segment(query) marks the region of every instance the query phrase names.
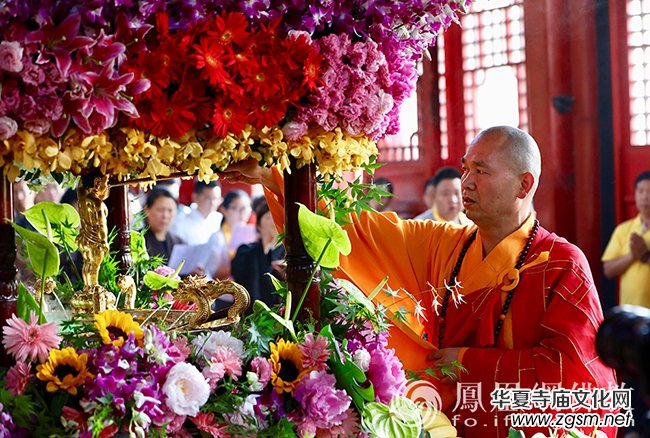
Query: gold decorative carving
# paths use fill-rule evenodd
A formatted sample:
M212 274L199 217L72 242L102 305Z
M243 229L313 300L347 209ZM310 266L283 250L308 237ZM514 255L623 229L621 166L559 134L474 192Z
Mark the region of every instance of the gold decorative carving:
M212 329L238 323L242 315L250 303L250 296L244 287L232 281L218 281L208 280L204 277L189 276L183 280L172 294L175 300L182 302L196 304L197 310L172 310L158 309L154 310L134 309L125 309L124 311L132 315L136 321L143 321L152 319L156 317L163 320L169 324L168 330L180 329L184 330L205 329ZM211 305L217 297L230 294L235 298L231 307L227 309L227 317L217 318L211 310Z

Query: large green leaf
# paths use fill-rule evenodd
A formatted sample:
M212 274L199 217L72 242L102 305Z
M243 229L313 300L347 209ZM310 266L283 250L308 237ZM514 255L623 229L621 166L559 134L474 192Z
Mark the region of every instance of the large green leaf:
M261 308L269 314L273 318L289 331L293 338L296 339L296 335L292 320L281 316L271 310L266 303L256 300L254 306ZM288 294L287 302L290 308L291 294ZM285 312L288 317L288 312L285 311Z
M25 242L30 263L34 272L37 276L50 277L58 274L60 261L58 250L54 244L44 236L40 234L22 227L12 222L13 227L21 236Z
M144 284L153 290L157 290L176 289L181 282L182 281L170 277L164 276L152 271L148 271L145 275L143 279Z
M17 316L23 320L28 323L30 322L30 313L33 312L37 315L41 313L39 305L36 301L34 297L26 288L22 282L18 286L17 307Z
M364 405L368 402L374 401L375 397L373 384L369 383L363 370L356 365L347 351L344 344L344 350L342 353L329 324L321 330L320 335L325 336L334 347L333 351L328 362L333 373L337 381L337 386L345 390L348 395L352 398L353 402L359 411L363 410ZM343 356L345 362L341 361ZM347 339L343 342L347 344Z
M332 220L311 212L308 208L301 204L299 208L298 217L300 231L306 251L313 260L318 260L321 256L320 265L327 268L336 268L339 264L339 254L348 255L351 250L351 244L347 232L342 227Z
M71 251L75 251L77 247L75 239L78 233L77 230L80 224L80 218L75 208L68 204L59 204L47 201L48 202L41 202L26 210L24 214L31 225L42 234L48 236L48 221L54 231L52 237L55 243L61 245L66 244Z
M367 403L362 413L364 424L372 436L398 438L419 438L422 430L422 422L418 406L412 401L405 397L395 396L388 405L377 402L373 402Z

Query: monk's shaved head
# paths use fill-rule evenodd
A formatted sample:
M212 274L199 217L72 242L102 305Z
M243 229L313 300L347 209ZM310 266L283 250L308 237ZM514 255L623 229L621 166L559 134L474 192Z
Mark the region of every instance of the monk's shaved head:
M516 173L521 173L530 172L538 183L541 172L541 158L539 148L534 139L527 133L519 129L508 126L496 126L484 130L479 133L472 143L474 143L482 138L491 140L495 146L501 147L500 152L504 154L508 157L509 164Z

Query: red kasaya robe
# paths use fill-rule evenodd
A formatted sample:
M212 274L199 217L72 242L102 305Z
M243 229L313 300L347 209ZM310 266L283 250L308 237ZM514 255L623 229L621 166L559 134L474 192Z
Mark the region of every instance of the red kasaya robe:
M437 382L448 417L463 438L507 437L509 425L505 412L498 412L491 403L491 393L497 386L512 385L522 388L561 387L567 389L590 388L616 388L615 373L599 360L595 347L596 330L604 317L586 258L577 247L540 227L519 276L512 303L495 347L491 347L494 329L507 293L503 289L517 276L513 269L532 227L532 217L483 258L480 234L468 249L458 276L464 303L449 303L442 347L463 347L459 359L466 372L461 374L460 382L445 385ZM382 292L375 299L386 307L390 316L400 315L406 321L391 328L389 342L406 369L420 371L434 365L426 357L437 348L439 318L434 309L435 296L441 303L445 288L462 247L476 227L429 221L401 220L393 213L363 213L345 228L352 242L352 252L340 262L339 276L350 279L365 293L370 293L386 275L388 293ZM267 192L267 198L277 224L282 223L282 199ZM537 432L549 433L548 428L519 428L529 436ZM614 438L616 428L599 428ZM591 434L592 427L578 429ZM531 409L516 412L540 412ZM605 413L597 409L588 412ZM549 407L543 412L554 412Z

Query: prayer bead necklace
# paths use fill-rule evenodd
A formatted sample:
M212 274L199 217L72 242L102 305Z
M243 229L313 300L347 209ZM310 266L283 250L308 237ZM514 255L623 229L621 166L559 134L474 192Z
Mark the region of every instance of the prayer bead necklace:
M446 290L441 307L439 315L440 321L438 329L438 348L443 348L442 343L444 335L445 323L445 319L450 298L452 294L452 289L456 282L456 278L459 273L464 258L469 248L475 239L478 231L476 229L464 245L460 253L449 280L446 286ZM493 346L495 346L504 321L512 301L516 287L509 291L502 308L502 310L494 330L494 342ZM518 270L522 267L539 228L539 222L536 218L525 245L514 268Z

